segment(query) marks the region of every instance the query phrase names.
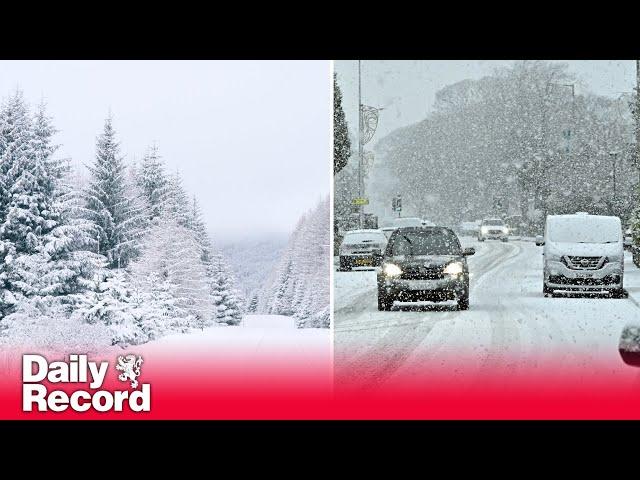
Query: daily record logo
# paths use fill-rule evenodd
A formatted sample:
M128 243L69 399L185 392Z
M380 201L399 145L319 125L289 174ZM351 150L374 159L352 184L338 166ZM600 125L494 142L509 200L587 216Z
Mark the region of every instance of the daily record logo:
M119 356L115 368L119 373L117 377L121 382L127 382L126 390L107 391L102 389L109 367L109 362L90 362L87 355L77 354L70 355L68 361L54 361L50 363L45 357L35 354L24 354L22 363L23 395L23 411L62 412L68 409L78 412L85 412L91 409L101 412L112 411L121 412L126 404L134 412L150 412L150 384L139 385L138 378L141 373L142 357L134 355ZM61 390L48 390L43 381L53 384L61 384L88 383L89 390L77 390L70 394Z

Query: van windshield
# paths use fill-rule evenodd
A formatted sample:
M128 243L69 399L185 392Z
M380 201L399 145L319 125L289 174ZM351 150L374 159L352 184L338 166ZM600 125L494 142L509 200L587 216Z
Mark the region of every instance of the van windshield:
M619 223L616 218L594 217L588 218L562 218L550 219L548 227L548 231L549 240L553 242L576 243L615 243L620 241L621 235L621 228Z
M424 229L426 230L402 231L396 231L391 241L393 242L390 248L390 252L392 256L408 255L408 256L431 255L461 255L461 246L457 237L454 233L447 229Z

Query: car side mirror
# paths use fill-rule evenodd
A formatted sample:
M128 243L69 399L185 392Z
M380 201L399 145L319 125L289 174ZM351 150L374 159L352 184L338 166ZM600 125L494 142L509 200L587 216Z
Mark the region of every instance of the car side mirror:
M467 248L465 248L462 253L463 256L470 256L475 254L475 248L471 247Z
M624 328L621 335L619 343L619 353L624 363L631 366L640 367L640 326L631 326L629 325Z
M545 244L544 237L540 235L537 235L535 239L536 246L542 246Z

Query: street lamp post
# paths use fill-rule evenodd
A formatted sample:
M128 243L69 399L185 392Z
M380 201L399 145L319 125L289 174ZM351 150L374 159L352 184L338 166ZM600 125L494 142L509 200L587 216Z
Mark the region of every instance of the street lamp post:
M616 170L616 164L617 156L619 152L613 151L609 153L612 159L612 174L613 192L612 213L615 215L617 212L617 193Z
M361 60L358 60L358 198L363 198L364 191L363 178L363 139L362 110L361 87ZM360 204L359 207L359 228L364 229L364 205Z

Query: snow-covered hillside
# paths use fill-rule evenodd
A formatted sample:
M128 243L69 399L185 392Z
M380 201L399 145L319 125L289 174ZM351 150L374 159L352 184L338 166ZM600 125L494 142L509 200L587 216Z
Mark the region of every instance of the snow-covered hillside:
M287 235L270 235L223 241L218 239L218 248L227 260L234 275L239 280L238 285L249 305L262 288L272 270L281 257L288 240Z
M329 327L330 323L329 287L330 265L330 230L329 226L330 212L330 203L328 197L300 219L279 262L271 273L258 299L257 311L261 313L287 315L297 317L299 327Z

